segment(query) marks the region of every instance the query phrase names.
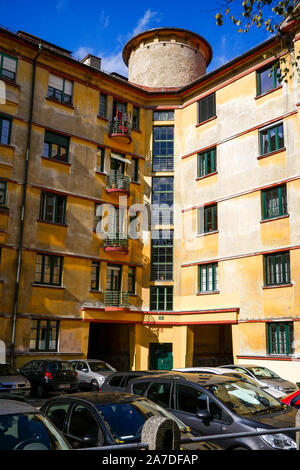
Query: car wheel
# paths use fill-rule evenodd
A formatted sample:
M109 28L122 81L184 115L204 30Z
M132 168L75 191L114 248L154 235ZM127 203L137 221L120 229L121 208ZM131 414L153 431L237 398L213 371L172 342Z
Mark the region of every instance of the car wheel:
M36 387L36 395L38 398L42 398L44 396L45 392L44 386L42 384L38 384Z
M98 391L99 389L99 385L97 381L97 379L96 381L95 379L91 381L91 389L94 391Z

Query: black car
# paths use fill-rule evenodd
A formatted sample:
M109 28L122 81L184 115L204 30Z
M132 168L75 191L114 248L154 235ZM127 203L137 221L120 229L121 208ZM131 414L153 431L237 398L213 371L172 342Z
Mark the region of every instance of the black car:
M62 433L73 448L88 448L102 446L109 446L124 443L140 443L142 428L146 420L153 416L167 417L176 420L183 438L192 437L187 426L158 405L143 397L138 397L127 393L83 392L72 395L68 395L51 398L41 407L41 411L47 416ZM221 450L221 447L212 443L202 442L181 445L183 449L206 450Z
M0 394L4 393L24 396L25 397L29 397L31 390L30 382L23 376L19 373L15 367L9 364L0 364Z
M292 428L296 426L295 421L297 410L282 403L274 397L252 384L239 379L224 375L170 372L162 375L147 376L133 380L128 384L127 391L147 398L165 408L191 428L191 432L196 435L201 436L247 432L262 431L277 428ZM224 439L218 441L223 448L233 450L240 449L251 450L296 449L295 433L288 432L284 434L266 434L262 436L244 437L232 437Z
M78 390L78 375L71 364L67 361L52 359L37 359L39 360L34 360L27 363L20 368L20 373L28 379L31 385L32 391L37 397L41 397L46 393L63 391L74 392Z
M129 371L125 372L116 372L107 377L105 381L101 386L100 391L105 392L124 392L127 386L129 381L142 376L148 375L152 375L157 373L162 375L162 371Z

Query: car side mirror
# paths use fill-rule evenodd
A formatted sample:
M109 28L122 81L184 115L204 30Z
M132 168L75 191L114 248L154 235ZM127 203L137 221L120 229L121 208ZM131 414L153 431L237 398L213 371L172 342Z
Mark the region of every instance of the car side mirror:
M213 418L212 417L211 413L207 410L199 410L196 414L197 418L203 421L209 421Z

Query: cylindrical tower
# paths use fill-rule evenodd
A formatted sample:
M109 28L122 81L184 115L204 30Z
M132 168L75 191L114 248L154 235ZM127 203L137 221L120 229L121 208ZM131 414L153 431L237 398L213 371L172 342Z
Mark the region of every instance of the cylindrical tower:
M158 28L149 30L139 34L128 41L123 50L123 59L125 63L129 68L129 81L147 87L178 87L183 86L191 82L205 74L206 69L212 58L212 51L211 47L207 41L199 35L184 29L176 28Z

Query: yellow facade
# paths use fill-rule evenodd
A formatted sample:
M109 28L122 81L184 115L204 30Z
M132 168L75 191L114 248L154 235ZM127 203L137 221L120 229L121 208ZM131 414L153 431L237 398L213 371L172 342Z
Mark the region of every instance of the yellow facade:
M38 46L31 36L15 34L1 28L0 52L17 61L16 79L2 78L6 91L5 100L0 101L0 118L11 122L9 143L0 142L0 182L5 183L5 200L0 207L0 339L6 343L8 357L20 366L32 358L53 356L66 359L96 356L105 359L117 368L143 369L203 365L215 365L228 362L262 364L294 381L298 381L300 342L300 292L297 287L300 261L299 215L300 179L299 79L295 76L259 97L257 91L257 77L260 71L277 59L273 52L283 53L277 40L269 41L228 64L183 86L170 88L153 88L132 83L117 75L105 73L73 58L68 52L43 42L36 64L32 115L30 111L31 88ZM129 239L127 250L116 244L108 248L95 231L95 210L98 205L109 204L124 209L129 222L129 207L137 204L149 211L158 178L173 178L174 220L167 224L141 219L140 239ZM151 249L151 231L168 228L174 232L171 279L153 277L153 253ZM153 171L153 128L174 128L174 167ZM289 253L289 282L265 285L265 259L277 253ZM285 186L287 197L287 214L267 219L263 215L263 193L270 189ZM124 126L119 133L109 131L115 116L115 103L125 103L127 117L139 109L139 124L128 139ZM44 192L65 199L65 217L63 222L45 220L41 202ZM284 145L266 155L260 155L260 134L278 123L283 125ZM59 160L45 156L44 143L48 133L68 140L68 161ZM72 103L63 103L48 96L50 74L72 83ZM108 179L113 167L111 161L124 158L124 176L130 179L129 191L109 190ZM273 325L279 335L280 326L292 328L293 337L287 351L271 350L269 330ZM201 124L198 120L198 102L215 92L216 115ZM199 174L198 155L216 147L217 167L205 176ZM200 217L211 204L217 206L217 228L203 234L199 229ZM46 273L45 263L54 257L61 259L60 282L38 282ZM212 265L218 266L216 288L204 290L199 277ZM114 271L119 273L118 300L116 304L107 298L108 286ZM170 292L172 288L172 308L161 308L157 292ZM98 289L91 288L93 265L96 261L100 265L97 277ZM154 120L153 111L172 111L174 117ZM99 98L106 95L106 115L99 116ZM300 35L294 32L295 51L300 50ZM134 290L128 294L133 269L135 269ZM129 303L122 304L120 293L125 293ZM20 231L23 212L25 214L23 236ZM104 148L104 159L100 168L100 150ZM154 295L160 308L153 309ZM134 173L138 159L138 181ZM31 139L29 152L27 148L29 131ZM157 354L162 362L152 362ZM28 172L26 180L26 156L28 160ZM20 268L20 284L16 275Z

